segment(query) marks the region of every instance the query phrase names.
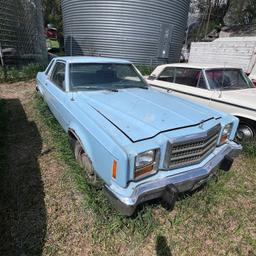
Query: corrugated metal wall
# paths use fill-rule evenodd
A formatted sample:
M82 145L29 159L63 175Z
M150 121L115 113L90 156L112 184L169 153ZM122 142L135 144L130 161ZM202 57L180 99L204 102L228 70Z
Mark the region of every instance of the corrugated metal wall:
M0 41L2 48L14 48L17 52L17 59L23 60L34 61L39 61L46 60L47 58L46 44L44 34L43 20L42 5L41 0L0 0Z
M68 55L94 55L99 56L124 58L138 64L154 64L179 61L182 46L187 22L189 4L190 0L150 0L146 1L142 0L62 0L62 5L64 24L65 50Z

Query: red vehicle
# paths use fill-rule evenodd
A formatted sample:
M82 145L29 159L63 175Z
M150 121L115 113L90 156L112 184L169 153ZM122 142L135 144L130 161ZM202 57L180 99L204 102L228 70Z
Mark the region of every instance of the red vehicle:
M45 33L47 45L48 52L52 52L52 53L61 51L60 50L60 45L58 41L58 32L56 28L54 28L50 23L49 25L48 23L47 28L45 28Z

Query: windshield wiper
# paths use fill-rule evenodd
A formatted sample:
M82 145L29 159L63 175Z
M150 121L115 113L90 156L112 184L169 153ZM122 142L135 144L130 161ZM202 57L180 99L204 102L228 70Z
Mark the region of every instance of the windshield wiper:
M148 87L146 86L138 86L138 88L148 90Z
M101 87L96 86L98 87L92 86L74 86L73 89L77 90L77 89L92 90L105 90L113 92L117 92L119 91L115 88Z
M147 90L149 88L146 86L140 86L128 85L124 85L118 86L120 85L114 85L118 87L118 89L123 89L138 88Z
M106 88L102 90L107 90L113 92L118 92L118 89L114 88L108 88L106 89Z

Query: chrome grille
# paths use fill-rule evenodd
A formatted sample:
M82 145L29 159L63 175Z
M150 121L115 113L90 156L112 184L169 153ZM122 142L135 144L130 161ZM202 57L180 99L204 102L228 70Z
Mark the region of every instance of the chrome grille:
M188 141L184 141L177 143L169 144L167 151L166 161L168 164L168 168L171 169L183 167L201 162L203 160L215 150L219 136L221 127L219 125L208 131L206 136L199 138L195 139L191 139Z

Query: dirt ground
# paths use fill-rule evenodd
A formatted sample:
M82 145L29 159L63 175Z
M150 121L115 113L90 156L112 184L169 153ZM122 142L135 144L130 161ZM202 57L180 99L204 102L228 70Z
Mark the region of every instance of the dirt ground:
M63 255L64 251L66 255L90 255L89 239L84 231L86 225L79 195L72 189L71 185L69 189L63 189L63 186L68 186L68 181L63 182L63 176L64 168L56 159L54 149L50 148L47 133L40 124L35 122L35 114L31 105L31 98L33 95L35 86L33 81L28 83L4 84L0 84L0 98L6 100L6 108L8 112L8 122L7 133L5 137L8 147L6 154L8 165L8 169L5 173L0 182L0 255L6 256L23 255Z

